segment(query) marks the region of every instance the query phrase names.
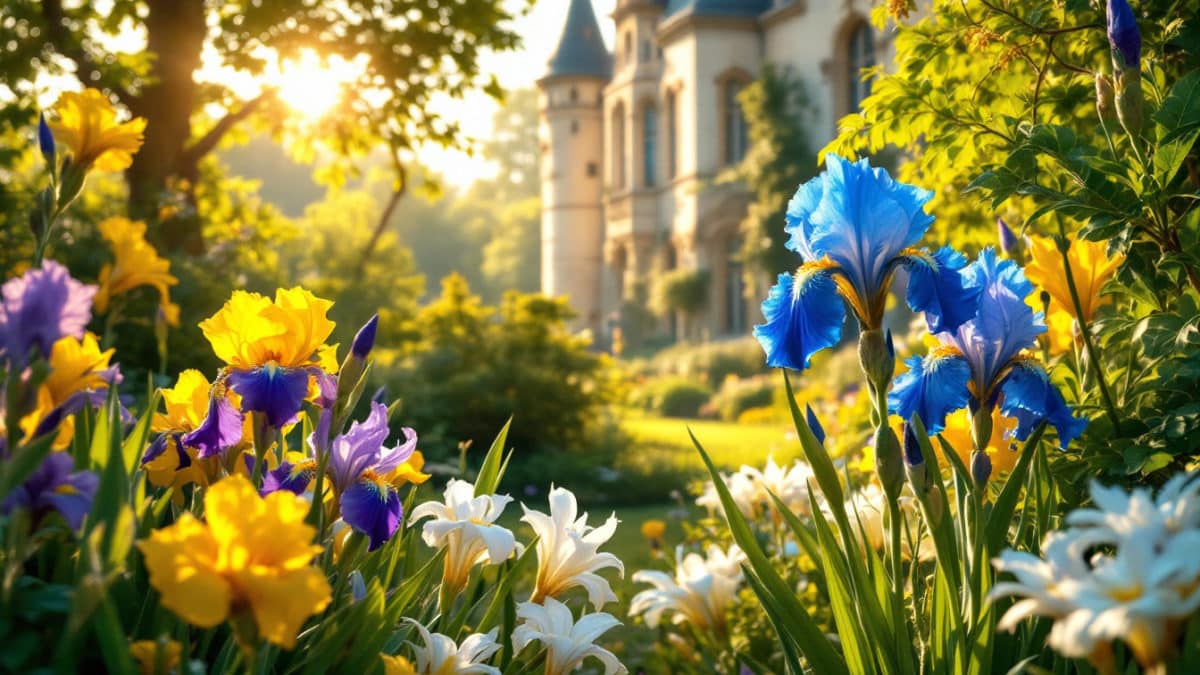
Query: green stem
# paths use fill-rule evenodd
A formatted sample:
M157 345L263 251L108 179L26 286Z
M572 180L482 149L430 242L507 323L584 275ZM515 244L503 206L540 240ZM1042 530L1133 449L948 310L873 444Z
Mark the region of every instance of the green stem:
M892 572L892 589L896 598L903 598L904 588L904 581L902 555L902 545L901 530L903 526L900 507L897 500L889 500L889 516L891 520L890 529L890 553Z
M252 483L256 486L260 485L267 452L270 448L272 439L268 437L274 435L274 431L267 420L265 414L260 412L253 412L255 463L252 476Z
M1062 239L1058 246L1065 272L1068 288L1072 301L1078 328L1083 338L1085 348L1097 378L1106 411L1115 429L1119 432L1121 428L1120 422L1103 369L1100 354L1090 333L1090 329L1083 315L1082 305L1071 267L1067 247L1067 240L1060 221L1059 226Z

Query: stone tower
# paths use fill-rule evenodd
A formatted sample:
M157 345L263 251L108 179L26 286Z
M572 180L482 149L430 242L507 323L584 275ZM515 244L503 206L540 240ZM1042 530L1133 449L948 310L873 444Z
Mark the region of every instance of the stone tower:
M603 188L603 90L611 75L611 58L604 44L590 0L571 0L560 43L549 62L547 73L539 82L542 206L542 293L553 296L565 296L579 315L572 327L576 329L591 329L598 337L605 334L601 303L602 251L604 237Z

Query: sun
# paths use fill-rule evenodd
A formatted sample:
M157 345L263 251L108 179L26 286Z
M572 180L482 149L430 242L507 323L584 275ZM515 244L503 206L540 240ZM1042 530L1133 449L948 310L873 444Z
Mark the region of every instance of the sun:
M290 108L309 120L320 120L342 99L343 88L357 79L365 71L365 65L360 59L348 60L335 56L323 59L314 51L305 49L301 52L298 58L280 61L276 71L267 78L268 84L276 89L278 97Z

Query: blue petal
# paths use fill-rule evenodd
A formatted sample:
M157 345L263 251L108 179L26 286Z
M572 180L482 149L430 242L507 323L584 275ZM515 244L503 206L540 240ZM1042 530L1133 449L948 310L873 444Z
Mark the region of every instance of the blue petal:
M45 506L53 509L60 513L72 530L79 530L87 513L91 510L93 501L99 485L99 476L92 471L83 471L72 474L59 487L69 486L70 490L58 490L44 494L42 501Z
M1134 68L1139 67L1142 44L1140 33L1133 11L1127 0L1107 0L1107 33L1111 47L1119 53L1124 61L1126 67Z
M947 246L930 255L911 256L908 260L909 279L906 294L907 305L914 311L925 314L929 332L934 334L946 331L953 331L974 317L981 289L967 285L967 281L959 271L966 266L966 256Z
M825 431L819 421L810 405L806 405L806 420L810 430L820 444L823 444L826 437Z
M368 480L363 480L356 483L342 493L339 502L342 519L355 530L369 537L369 551L375 550L388 541L399 529L402 512L402 507L398 492L385 483Z
M242 411L264 412L270 425L275 428L281 428L295 421L307 394L310 373L307 369L291 369L274 366L266 366L249 370L233 370L229 377L230 386L242 397Z
M219 455L242 441L243 425L243 417L226 398L210 398L208 413L205 418L197 428L180 439L181 444L186 447L196 448L201 459Z
M1054 426L1058 434L1061 448L1066 449L1069 443L1081 434L1089 422L1085 419L1074 417L1058 390L1050 381L1046 372L1040 365L1030 361L1020 361L1015 364L1000 386L1002 397L1001 410L1004 415L1016 419L1018 424L1015 434L1016 439L1024 441L1043 420Z
M812 354L838 343L845 318L845 306L828 274L823 273L790 275L779 274L778 281L762 304L762 309L766 322L755 326L754 335L765 350L768 366L802 370L808 367Z
M949 413L966 406L970 398L968 387L971 372L967 363L961 356L941 356L931 355L924 358L913 356L906 360L909 370L895 379L893 388L888 397L889 411L908 421L917 413L930 434L936 433L944 428L945 418Z
M1037 336L1046 330L1041 313L1034 313L1024 300L1035 288L1026 278L1020 266L1010 260L998 260L994 249L988 247L981 252L977 260L962 270L966 286L981 288L976 307L976 318L960 327L955 342L970 362L979 386L989 389L998 375L1022 350L1035 346Z

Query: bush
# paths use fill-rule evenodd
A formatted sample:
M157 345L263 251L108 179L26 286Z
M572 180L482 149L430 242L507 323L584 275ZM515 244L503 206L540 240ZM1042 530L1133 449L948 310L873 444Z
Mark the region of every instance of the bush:
M669 417L698 417L701 408L713 397L713 392L709 387L681 377L672 377L663 379L653 380L634 395L634 403L645 410Z
M728 421L736 421L742 413L748 409L770 406L773 400L776 387L772 383L769 375L750 379L727 378L722 387L710 401L709 406L720 419Z
M632 367L637 373L649 376L677 375L699 380L716 390L731 375L743 379L768 372L762 354L762 349L754 338L748 336L737 339L698 345L686 344L677 344L660 351L648 360L633 363Z

